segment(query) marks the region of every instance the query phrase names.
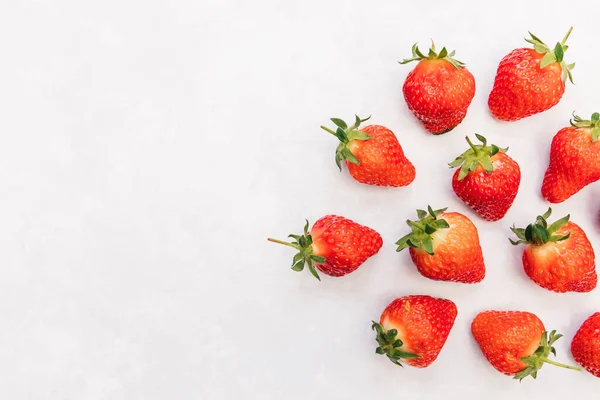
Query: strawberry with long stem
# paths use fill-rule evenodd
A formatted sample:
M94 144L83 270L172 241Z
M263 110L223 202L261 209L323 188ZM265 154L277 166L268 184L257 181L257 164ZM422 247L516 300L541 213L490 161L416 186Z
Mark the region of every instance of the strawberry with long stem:
M287 237L294 239L291 243L271 238L267 239L272 242L285 245L295 249L299 252L294 256L291 269L298 272L303 270L306 265L313 276L320 280L317 269L329 276L337 277L345 275L354 271L370 257L378 252L383 243L382 239L379 233L370 228L343 217L334 215L326 215L316 221L309 232L309 224L307 220L302 235L291 234Z
M554 330L548 332L539 318L533 313L521 311L485 311L478 314L472 322L471 328L472 334L479 345L484 355L493 367L503 374L512 376L516 379L521 380L529 376L535 379L539 371L545 363L567 369L580 371L580 368L557 362L549 358L551 353L556 356L556 351L553 344L563 336Z

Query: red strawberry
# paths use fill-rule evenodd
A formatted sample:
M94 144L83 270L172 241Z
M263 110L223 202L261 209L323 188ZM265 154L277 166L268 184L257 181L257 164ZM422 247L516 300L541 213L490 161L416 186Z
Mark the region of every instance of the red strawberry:
M550 155L550 163L545 175L542 187L542 194L545 199L553 203L558 203L567 199L589 184L600 180L600 113L594 113L590 120L583 120L576 115L571 122L571 127L561 129L552 140Z
M386 307L381 316L380 323L373 321L372 327L377 333L376 340L379 345L376 350L376 354L384 354L395 364L401 366L400 360L405 360L407 364L420 368L425 368L435 361L446 341L457 315L457 307L452 301L423 295L414 295L396 299Z
M537 377L537 372L546 363L569 369L579 370L581 369L559 363L549 359L550 353L556 354L553 344L562 336L555 331L547 332L541 320L533 313L518 311L486 311L477 315L471 325L472 334L487 359L493 367L502 373L520 380L528 376Z
M330 118L337 127L336 132L322 125L321 128L337 137L340 141L336 151L335 161L341 172L341 161L345 160L350 173L357 182L374 185L399 187L409 185L414 179L416 174L414 166L405 156L402 148L393 132L385 127L377 125L371 125L358 129L361 124L370 118L362 119L355 115L355 123L351 126L339 118Z
M475 83L473 75L469 72L462 62L454 59L454 51L449 54L445 47L437 54L433 44L427 56L423 55L415 44L412 49L413 57L409 59L405 59L399 63L404 64L414 61L420 61L417 65L408 75L403 86L403 92L405 100L410 110L424 125L427 130L435 135L445 133L456 127L464 118L475 93Z
M534 224L528 225L526 229L512 227L511 229L518 237L518 241L509 240L514 246L525 242L527 246L523 253L522 260L526 274L538 285L549 290L557 292L589 292L595 288L598 280L595 268L595 255L591 244L583 230L577 225L569 221L569 215L556 221L549 226L546 220L551 214L550 207L544 215L538 216Z
M576 64L567 65L564 60L564 54L568 47L565 43L571 32L572 26L561 43L557 43L552 50L538 38L530 33L532 39L526 39L534 48L521 48L513 50L501 60L496 75L494 85L488 100L489 107L493 115L500 120L513 121L539 113L549 109L558 103L563 95L567 78L572 82L571 71Z
M481 282L485 275L485 266L477 229L467 217L459 213L453 212L445 212L446 208L434 211L430 206L427 211L417 210L419 221L413 221L407 220L407 224L412 228L412 232L403 237L396 243L398 252L408 247L412 259L418 270L423 276L435 280L469 283Z
M303 235L288 235L295 240L291 243L269 238L268 240L295 248L299 251L293 258L292 271L302 271L306 263L313 276L321 280L315 268L328 275L336 277L345 275L354 271L370 257L378 252L383 243L380 234L374 230L343 217L334 215L326 215L315 222L309 234L309 224L307 220Z
M589 372L595 376L600 378L600 312L597 312L584 321L572 340L571 347L571 351L575 361L581 365Z
M455 194L485 220L494 221L501 219L512 205L519 188L521 176L519 165L510 157L506 153L507 149L500 148L495 145L486 146L486 140L483 136L476 134L482 145L473 145L468 136L466 140L471 148L465 152L448 165L452 167L463 166L453 175L452 184Z

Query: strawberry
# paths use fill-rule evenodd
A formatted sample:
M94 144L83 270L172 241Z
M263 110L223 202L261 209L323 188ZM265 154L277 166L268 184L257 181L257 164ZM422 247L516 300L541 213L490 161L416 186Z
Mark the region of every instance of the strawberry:
M359 130L360 124L371 118L362 119L355 115L355 123L351 126L339 118L330 118L337 127L335 131L324 126L320 127L336 137L341 141L336 150L335 161L341 172L341 161L345 161L351 175L357 182L373 185L398 187L410 184L415 178L416 173L413 165L405 156L402 148L393 132L385 127L378 125L369 125Z
M571 122L571 127L561 129L554 137L552 141L550 155L550 163L544 178L542 188L542 194L545 199L553 203L558 203L567 199L589 184L600 180L600 113L594 113L590 120L583 120L576 115Z
M580 370L579 368L559 363L549 359L550 353L556 354L553 344L562 336L555 331L547 332L541 320L535 315L529 312L517 311L485 311L478 314L474 319L471 326L472 334L479 345L484 355L494 368L500 372L520 380L528 376L537 377L538 370L546 363L569 369Z
M309 224L307 220L303 235L288 235L295 240L291 243L275 239L269 238L269 241L289 246L299 250L293 259L292 270L301 272L306 264L315 278L320 279L315 267L327 275L337 277L345 275L354 271L370 257L377 253L383 244L382 238L378 232L344 217L333 215L327 215L317 220L309 232Z
M473 75L469 72L463 63L453 58L455 52L453 51L449 54L445 47L440 52L436 54L434 43L426 56L421 53L416 44L412 47L412 58L402 60L399 64L404 64L414 61L419 61L417 65L408 75L403 86L403 95L410 110L423 124L428 131L434 134L443 134L455 128L464 118L475 93L475 83Z
M549 225L546 220L551 215L552 211L550 207L545 214L537 217L535 223L528 225L526 229L512 227L511 229L520 240L515 241L509 239L514 246L523 243L528 244L523 253L522 260L526 274L537 284L546 289L560 293L567 292L589 292L595 288L598 280L595 268L595 255L591 244L583 230L577 225L569 221L569 215L560 219Z
M467 136L466 140L471 147L449 164L452 168L462 166L455 173L452 180L453 189L456 195L484 219L490 221L495 221L504 217L516 197L519 188L521 176L519 165L510 157L506 153L507 149L502 149L495 145L486 146L486 140L483 136L476 134L482 145L474 145Z
M533 48L520 48L512 51L502 59L497 70L493 88L489 96L488 105L493 115L500 120L513 121L545 111L556 105L560 101L565 89L565 82L567 78L572 82L571 70L575 67L575 63L567 65L564 59L564 54L569 47L565 44L572 30L572 26L562 41L552 50L538 38L530 32L531 38L525 40L532 44Z
M423 276L435 280L469 283L481 282L485 275L485 266L477 229L473 223L464 215L454 212L445 212L446 208L434 211L430 206L427 211L417 209L418 221L407 220L407 224L412 228L412 232L404 236L396 243L398 252L408 247L412 259L418 270Z
M376 354L384 354L395 364L401 366L401 360L414 367L425 368L435 361L446 341L457 315L457 307L452 301L423 295L414 295L396 299L386 307L381 316L379 324L373 320L372 329L377 332L376 340L379 345L376 350Z
M596 312L584 321L572 340L571 347L571 351L575 361L581 365L589 372L595 376L600 378L600 312Z

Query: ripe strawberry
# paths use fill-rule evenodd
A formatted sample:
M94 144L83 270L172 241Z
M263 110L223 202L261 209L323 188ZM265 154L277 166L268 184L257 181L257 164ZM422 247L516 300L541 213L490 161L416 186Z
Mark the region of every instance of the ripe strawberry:
M457 307L452 301L423 295L414 295L396 299L386 307L381 316L379 323L373 321L372 329L377 332L376 340L379 345L376 350L376 354L384 354L395 364L401 366L400 360L405 359L406 363L414 367L425 368L435 361L446 341L457 315Z
M528 376L537 377L537 372L546 363L569 369L580 370L579 368L558 363L549 359L550 353L556 354L553 344L562 336L555 331L547 332L541 320L533 313L518 311L484 311L476 316L471 325L472 334L487 359L495 369L506 375L514 375L515 379L521 380Z
M551 214L550 207L545 214L537 217L535 223L528 225L526 229L512 227L511 229L517 236L519 240L515 241L509 239L514 246L525 242L527 246L523 253L522 260L526 274L538 285L549 290L562 293L567 291L578 292L589 292L595 288L598 280L595 268L595 255L591 244L583 230L577 225L569 221L569 215L556 221L549 226L546 220Z
M501 219L512 205L519 188L521 176L519 165L510 157L506 153L507 149L500 148L495 145L486 146L486 140L483 136L476 134L482 145L473 145L468 136L466 139L469 144L470 148L449 164L452 168L462 166L453 176L452 183L455 194L485 220L494 221Z
M480 282L485 277L485 266L477 229L467 217L459 213L453 212L445 212L446 208L434 211L430 206L427 211L417 210L419 221L407 220L407 224L412 228L412 232L404 236L396 243L398 252L408 247L411 257L419 272L425 277L436 280L470 283Z
M309 233L309 224L307 220L303 235L288 235L295 240L291 243L270 238L269 241L293 247L299 251L293 258L292 271L302 271L306 263L310 271L315 278L320 279L315 267L327 275L336 277L345 275L354 271L370 257L378 252L383 243L380 234L374 230L343 217L334 215L326 215L315 222Z
M433 42L427 56L421 53L416 44L412 48L412 58L403 60L399 64L404 64L414 61L420 61L417 65L408 75L403 86L403 92L405 100L410 110L424 125L427 130L434 134L443 134L455 128L464 118L475 93L475 83L473 75L469 72L463 63L453 58L455 52L448 53L445 47L437 54Z
M360 124L371 118L362 119L355 115L355 123L351 126L342 120L337 118L330 119L338 128L334 131L322 125L321 128L337 137L341 141L336 150L335 161L341 172L341 161L345 161L351 175L359 182L373 185L398 187L410 184L414 179L416 174L414 166L405 156L402 148L393 132L385 127L377 125L371 125L358 129Z
M542 194L545 199L553 203L558 203L567 199L589 184L600 180L600 113L594 113L590 120L583 120L576 115L571 122L571 127L561 129L552 140L550 155L550 163L545 175L542 187Z
M565 43L571 32L572 26L560 44L558 42L552 50L538 38L530 33L532 39L526 39L534 48L521 48L513 50L501 60L496 75L494 85L488 100L489 107L493 115L500 120L513 121L548 110L559 102L564 92L566 79L572 80L571 70L575 67L575 63L567 65L563 58L568 47Z
M584 321L572 340L571 347L571 351L575 361L581 365L589 372L595 376L600 378L600 312L596 312Z

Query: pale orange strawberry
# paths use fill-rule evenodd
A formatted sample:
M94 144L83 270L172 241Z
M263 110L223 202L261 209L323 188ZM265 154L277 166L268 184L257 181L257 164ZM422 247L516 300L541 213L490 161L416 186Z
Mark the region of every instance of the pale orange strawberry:
M355 115L355 123L350 126L340 118L330 118L337 127L335 131L324 126L320 127L335 136L339 139L340 143L337 147L335 161L341 171L341 161L345 161L352 177L359 182L372 185L397 187L409 185L415 178L416 173L414 165L405 156L402 148L393 132L384 126L378 125L369 125L360 129L360 124L366 121L370 118L361 119Z
M302 235L288 235L295 240L290 242L269 238L269 241L292 247L298 251L292 261L292 271L302 271L306 265L313 276L320 280L317 269L330 276L337 277L345 275L354 271L370 257L377 253L382 246L383 242L380 234L374 230L351 220L337 215L327 215L317 220L309 232L309 224L307 220Z
M414 295L395 299L383 312L378 323L374 321L372 327L377 333L376 341L378 345L375 353L385 355L396 365L402 366L401 361L405 361L409 365L420 368L425 368L435 361L444 345L453 326L457 313L457 306L450 300L423 295Z
M397 241L398 251L408 248L412 259L419 272L430 279L465 283L476 283L482 281L485 275L485 266L477 229L473 223L464 215L456 212L445 212L447 209L434 210L428 206L428 211L416 210L419 220L415 221L408 220L407 223L413 231Z
M562 336L555 331L547 332L541 320L535 315L529 312L517 311L485 311L478 314L472 322L471 328L473 336L479 345L483 353L492 366L503 374L512 376L516 379L521 380L528 376L536 378L539 370L546 363L573 370L580 370L579 368L559 363L548 358L552 354L557 355L553 345Z

